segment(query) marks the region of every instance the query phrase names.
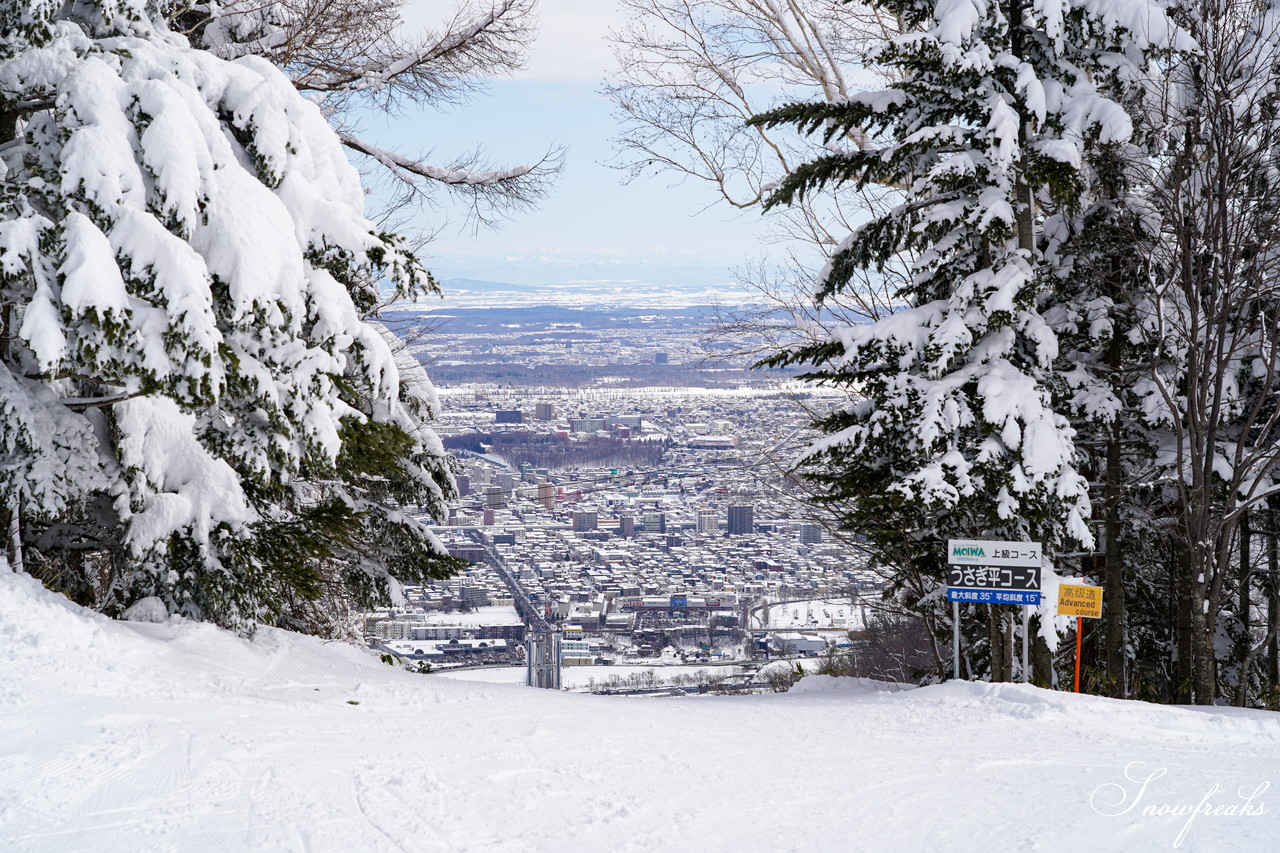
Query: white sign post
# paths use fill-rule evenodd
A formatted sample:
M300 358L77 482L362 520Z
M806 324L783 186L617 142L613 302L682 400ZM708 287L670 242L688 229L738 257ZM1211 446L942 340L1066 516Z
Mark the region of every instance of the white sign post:
M1023 657L1022 682L1029 681L1029 605L1039 605L1041 596L1041 565L1042 549L1040 543L985 540L947 540L947 576L948 598L953 604L954 652L953 672L955 679L960 677L960 643L959 606L961 602L1023 605Z

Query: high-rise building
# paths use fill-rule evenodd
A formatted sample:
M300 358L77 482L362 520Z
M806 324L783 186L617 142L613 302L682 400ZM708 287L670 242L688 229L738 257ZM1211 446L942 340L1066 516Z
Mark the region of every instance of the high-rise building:
M487 606L491 603L487 590L480 587L472 586L461 586L459 593L459 600L463 603L470 607L478 607Z
M641 524L644 531L648 533L666 533L666 522L665 513L657 511L645 512L641 517Z
M537 490L537 500L543 507L549 510L554 509L554 485L548 482L538 483Z
M464 474L459 474L455 479L459 496L464 497L471 493L471 481L470 477Z
M713 510L700 510L697 514L697 532L700 534L716 534L719 530L718 514Z
M495 423L508 423L517 424L523 422L523 415L521 411L517 410L499 410L495 412Z
M664 364L668 363L668 354L665 352L656 352L654 355L654 364Z
M597 529L598 519L597 513L593 511L576 511L572 513L572 530L575 532L585 532Z
M817 544L822 542L822 529L818 525L810 524L801 524L799 527L799 539L802 544Z
M753 515L753 506L731 506L728 508L727 523L728 535L745 535L754 532Z
M535 406L535 419L543 421L553 421L555 416L554 409L554 405L550 403L537 403Z
M630 538L635 536L636 528L636 517L632 514L624 514L619 517L618 536Z
M506 496L501 486L492 485L485 488L486 505L491 508L500 508L506 506Z

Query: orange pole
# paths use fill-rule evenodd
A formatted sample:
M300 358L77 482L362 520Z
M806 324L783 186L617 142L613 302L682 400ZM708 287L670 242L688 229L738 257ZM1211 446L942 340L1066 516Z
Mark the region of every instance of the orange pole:
M1077 616L1077 623L1076 655L1075 666L1075 673L1074 692L1079 693L1080 683L1080 665L1082 638L1082 631L1083 617Z

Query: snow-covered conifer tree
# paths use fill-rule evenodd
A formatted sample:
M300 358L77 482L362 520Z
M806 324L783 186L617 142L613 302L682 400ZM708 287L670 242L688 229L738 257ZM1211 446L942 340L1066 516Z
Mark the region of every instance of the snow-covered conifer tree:
M1081 0L982 2L975 0L883 0L873 5L899 17L908 33L887 44L877 58L900 75L900 83L835 104L799 104L780 108L752 120L766 126L790 122L830 140L852 127L865 128L879 144L857 151L836 150L797 169L783 181L769 203L786 204L823 185L847 182L889 184L907 191L907 201L856 230L837 250L823 272L817 298L838 292L858 269L891 267L909 249L916 258L899 310L875 323L847 328L825 344L805 346L773 361L813 365L811 376L849 390L855 402L820 421L827 436L809 452L808 470L850 529L869 537L880 560L898 567L898 590L912 604L936 598L945 538L959 536L1044 540L1052 553L1070 540L1090 545L1088 484L1078 469L1075 431L1056 400L1065 385L1057 367L1058 339L1045 316L1061 293L1046 282L1041 229L1044 212L1074 209L1090 176L1083 160L1090 147L1124 145L1133 128L1126 110L1112 97L1117 88L1142 76L1149 52L1172 46L1179 35L1156 2L1133 0L1103 4ZM993 632L990 663L997 678L1010 672Z
M447 571L452 564L425 527L392 509L388 497L439 513L452 489L447 456L422 419L434 410L434 392L418 365L397 356L383 329L365 318L388 287L407 297L435 287L430 277L395 236L378 232L365 216L359 178L321 112L271 62L249 55L230 61L194 48L167 27L161 0L92 0L75 4L0 0L0 477L31 568L50 584L107 610L157 595L170 611L244 627L260 620L305 626L308 604L342 587L384 594L393 570L411 578ZM413 559L361 561L351 555L392 541Z
M296 89L318 104L371 184L388 190L390 196L379 220L403 218L400 212L434 204L438 190L469 206L468 214L484 224L530 207L546 193L563 160L563 151L553 147L537 163L501 168L487 167L478 149L443 165L380 144L359 130L358 112L369 109L397 112L408 106L456 106L468 100L483 79L522 68L534 33L535 0L469 0L444 13L433 28L415 32L404 25L405 0L169 0L165 10L173 28L186 33L194 45L228 60L250 55L266 58L286 73Z

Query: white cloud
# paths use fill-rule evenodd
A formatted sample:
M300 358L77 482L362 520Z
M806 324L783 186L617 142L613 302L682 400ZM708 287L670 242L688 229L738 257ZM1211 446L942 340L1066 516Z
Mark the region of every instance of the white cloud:
M609 29L619 27L625 19L615 0L540 0L539 5L541 24L539 37L534 46L528 69L519 79L556 80L600 80L615 66L607 39Z
M531 50L528 66L515 79L533 81L599 81L615 66L607 39L608 31L623 24L624 16L616 0L539 0L537 16L540 22L539 35ZM431 28L444 19L452 7L437 0L406 0L402 15L410 28Z

